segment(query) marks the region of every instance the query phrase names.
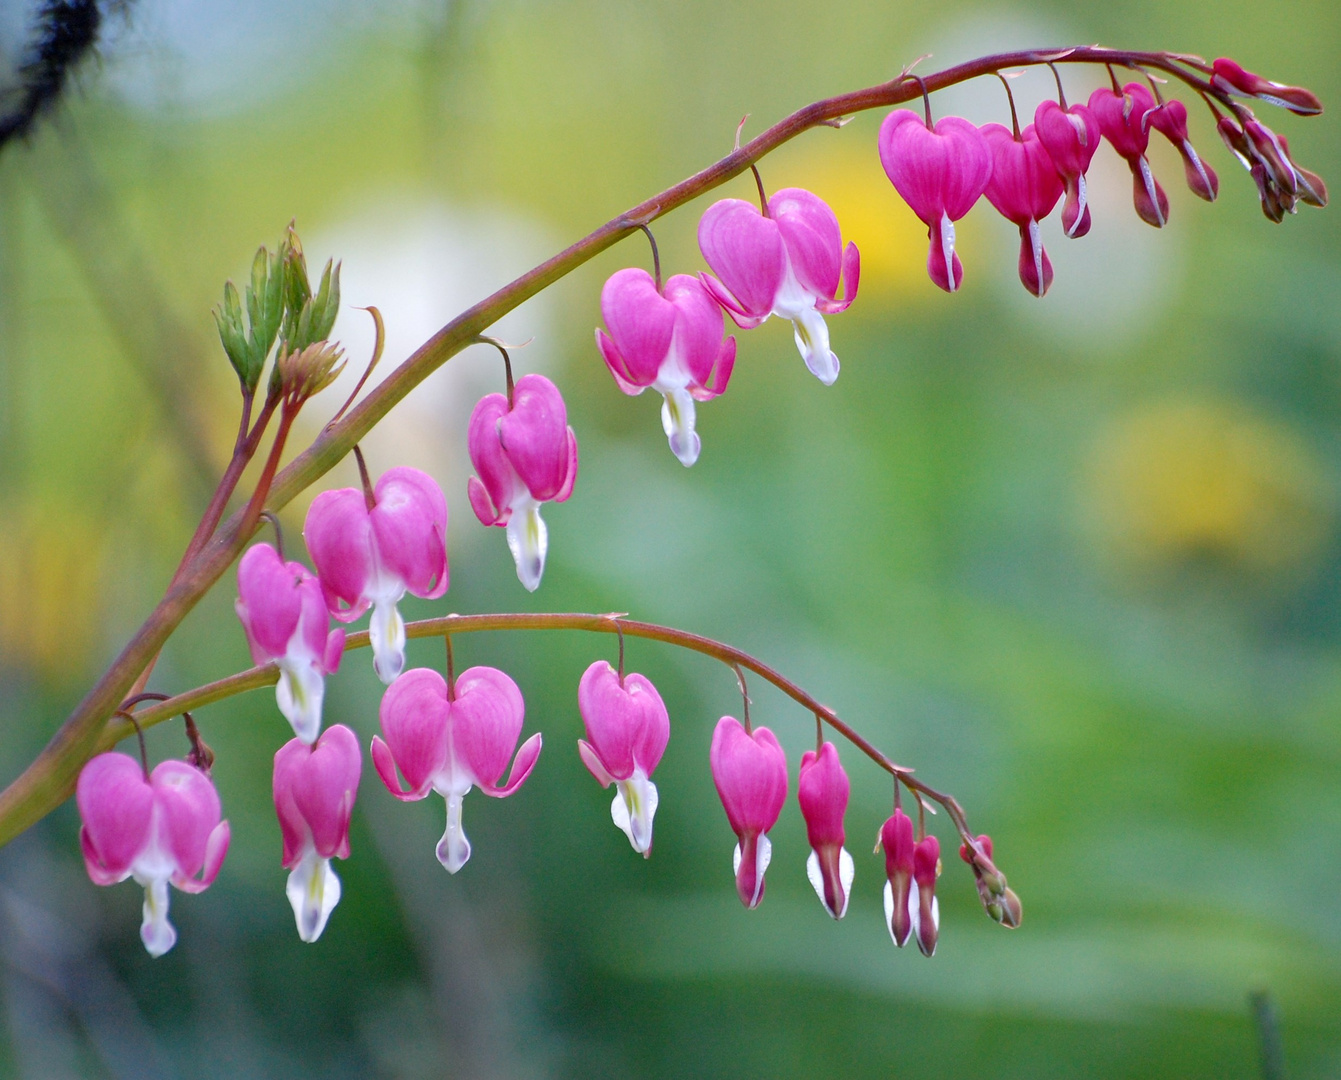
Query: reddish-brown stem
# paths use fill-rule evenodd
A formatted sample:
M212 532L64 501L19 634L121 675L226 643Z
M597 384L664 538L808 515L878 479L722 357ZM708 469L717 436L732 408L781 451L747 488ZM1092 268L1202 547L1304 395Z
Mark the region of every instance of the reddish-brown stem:
M287 438L300 407L298 404L291 405L286 401L281 411L279 424L270 451L251 497L243 512L242 522L248 534L253 533L258 523L278 467Z
M367 510L372 511L376 505L376 497L364 456L359 445L355 444L353 450L359 473Z

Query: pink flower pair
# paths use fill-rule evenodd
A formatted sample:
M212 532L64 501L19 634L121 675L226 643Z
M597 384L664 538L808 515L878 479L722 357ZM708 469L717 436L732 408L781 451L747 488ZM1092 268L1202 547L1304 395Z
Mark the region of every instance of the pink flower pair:
M884 903L887 926L896 945L901 948L914 936L922 953L930 958L934 953L938 939L939 909L934 886L940 873L939 841L931 834L915 841L912 820L898 808L881 829L877 850L884 848L887 880L884 892Z
M141 940L152 957L162 956L176 943L176 930L168 920L170 884L183 892L198 893L209 887L218 875L229 845L231 827L221 819L220 800L212 782L202 771L184 761L163 761L147 777L141 763L122 753L110 752L97 755L82 768L76 788L76 801L81 819L80 842L87 873L95 884L107 886L132 877L145 891Z
M524 721L524 702L519 688L505 673L490 667L472 667L450 683L434 670L422 668L407 671L384 693L379 712L383 737L373 736L372 757L377 773L391 794L403 801L418 801L434 791L446 798L447 827L435 853L448 872L457 873L470 857L471 847L462 826L462 804L465 795L476 785L486 794L498 798L509 796L526 781L543 747L540 732L530 737L517 752L508 782L499 784L513 754ZM402 787L397 770L409 788Z

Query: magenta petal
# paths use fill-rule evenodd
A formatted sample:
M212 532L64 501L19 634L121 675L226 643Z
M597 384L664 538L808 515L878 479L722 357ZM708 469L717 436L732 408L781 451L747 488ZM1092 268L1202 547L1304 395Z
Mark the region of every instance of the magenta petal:
M173 885L182 891L193 894L197 894L209 888L217 877L227 854L231 838L231 829L227 820L219 822L207 837L203 861L199 878L175 873L171 879Z
M647 386L654 382L661 364L670 350L675 321L675 310L658 291L651 275L639 268L627 268L617 272L606 281L601 294L601 312L621 366L617 367L608 353L605 360L617 378L635 386Z
M512 408L499 421L498 437L509 462L532 496L539 501L551 501L563 487L569 468L566 407L556 385L541 374L529 374L516 381Z
M844 250L842 276L844 296L841 300L836 299L817 302L816 307L826 314L836 314L845 311L856 298L860 276L860 257L858 248L854 242L849 242Z
M986 188L992 172L992 157L986 142L976 126L959 117L943 117L932 130L927 128L920 117L908 110L895 110L882 123L878 141L880 157L887 175L901 195L922 221L930 226L938 225L944 214L953 222L965 216Z
M777 222L763 217L757 206L739 199L724 199L715 203L706 210L699 223L698 238L700 249L707 263L747 316L764 317L771 311L778 291L784 281L785 259L783 240Z
M406 791L402 786L391 751L385 742L379 736L373 736L370 748L375 770L389 792L401 801L418 801L425 797L430 789L430 784L426 781L418 788Z
M273 787L276 808L285 837L285 867L291 869L301 856L301 840L310 836L318 856L328 858L335 856L346 858L349 852L348 830L361 772L361 757L356 736L347 726L336 724L327 729L310 749L295 738L275 755ZM298 843L290 843L290 834L298 838Z
M626 364L615 343L604 331L598 328L595 332L596 342L606 364L620 390L628 396L638 396L649 384L640 385L634 382Z
M204 864L208 838L220 821L221 811L219 798L212 782L198 769L184 761L168 760L155 767L151 776L155 802L159 810L160 839L175 862L179 873L185 877L193 877Z
M688 389L692 397L700 401L708 401L724 393L727 388L733 371L737 350L737 344L734 337L727 337L721 344L711 375L706 383L700 386L692 386Z
M521 692L513 680L500 670L485 666L476 666L462 673L456 680L456 696L450 708L451 749L458 766L464 765L482 788L494 787L505 770L512 755L524 721L524 702Z
M766 832L775 824L786 797L788 784L785 754L770 730L759 726L749 735L737 719L724 715L715 728L710 751L710 763L715 785L733 830L742 838L746 832Z
M472 509L481 523L487 526L501 525L505 524L509 514L506 510L502 515L496 510L484 485L477 477L471 476L468 482L468 499Z
M337 628L330 631L327 637L321 660L321 664L325 674L333 674L338 671L343 655L346 636L344 629Z
M449 581L445 538L448 521L447 503L437 482L420 470L408 467L396 467L379 477L375 490L376 504L369 516L378 556L383 569L397 576L412 594L427 599L436 599L446 591Z
M500 787L484 784L480 785L482 791L489 796L500 798L510 796L527 780L537 761L541 751L543 741L542 734L537 732L525 741L517 752L507 783Z
M270 544L258 544L250 548L239 561L238 574L239 596L235 606L245 629L255 663L262 664L285 654L289 641L297 627L302 609L302 599L297 590L301 577L294 574L284 562Z
M83 826L81 841L90 876L97 884L108 884L124 878L135 858L148 843L153 811L154 795L139 762L125 754L110 752L96 755L81 769L76 788L76 800Z
M983 126L982 133L992 151L994 167L985 194L994 207L1019 228L1030 221L1041 221L1052 211L1063 192L1063 180L1031 124L1017 141L1009 130L997 123Z
M797 797L806 825L809 844L814 850L829 845L841 846L845 843L844 816L849 797L850 784L834 743L825 741L819 752L807 751L803 756L798 779Z
M501 513L510 506L518 480L514 471L502 447L498 434L498 424L508 411L507 397L498 393L487 395L479 401L472 412L468 427L468 447L469 455L490 503L495 510L492 520L487 520L474 489L474 484L470 484L470 501L477 515L484 524L497 524Z
M1074 105L1064 111L1056 101L1044 100L1036 109L1033 126L1039 140L1047 152L1059 174L1066 180L1073 180L1085 174L1100 142L1101 134L1098 122L1089 108L1083 105Z
M673 275L666 284L665 294L676 313L674 348L680 362L692 385L703 385L710 377L721 346L724 323L721 309L700 279L686 275Z
M301 615L297 631L309 657L314 663L321 664L328 646L328 633L330 622L329 610L318 579L298 563L289 563L290 570L298 580L297 590L301 600Z
M740 329L752 329L757 327L767 318L769 313L753 316L749 314L721 283L709 274L701 272L698 277L711 297L728 313Z
M627 780L638 768L649 778L659 763L669 737L669 719L665 705L652 683L639 673L628 673L621 684L618 674L605 660L590 664L580 682L578 692L579 708L588 737L605 770L616 780Z
M578 469L578 449L575 434L572 428L568 426L567 433L567 468L563 484L559 490L553 497L552 501L558 503L566 501L572 494Z
M1155 109L1154 96L1143 83L1132 82L1124 85L1122 95L1105 88L1095 89L1089 100L1089 108L1099 125L1102 134L1122 157L1131 162L1146 153L1149 137L1149 126L1146 115Z
M367 607L364 592L374 571L371 523L363 492L355 487L322 491L313 501L305 519L303 535L332 615L345 621L355 618Z
M442 676L432 669L418 668L402 673L384 693L379 710L381 728L392 758L412 791L418 793L426 790L435 774L447 763L449 706L446 696L446 683ZM389 779L379 764L378 769L385 783ZM398 789L388 782L387 787L395 794ZM374 760L377 765L377 752L374 746Z
M604 787L609 787L615 780L603 763L595 749L583 739L577 739L577 745L580 758L596 780Z
M797 281L805 288L824 300L832 301L837 294L842 269L843 247L839 223L833 211L822 199L805 189L786 188L773 193L768 202L771 216L776 221Z

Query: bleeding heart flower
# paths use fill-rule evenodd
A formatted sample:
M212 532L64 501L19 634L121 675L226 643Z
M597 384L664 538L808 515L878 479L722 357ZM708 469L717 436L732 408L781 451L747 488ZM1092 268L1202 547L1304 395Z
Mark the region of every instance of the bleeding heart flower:
M749 734L735 717L723 716L715 728L710 751L710 763L714 782L731 826L738 839L733 862L739 898L747 908L754 908L761 902L764 892L764 875L771 858L771 842L766 834L776 822L786 798L788 783L785 753L771 731L764 727L755 727Z
M807 861L807 875L826 911L835 919L841 919L846 913L854 872L854 860L844 846L845 838L843 820L848 801L850 787L847 775L840 762L836 747L826 740L818 752L807 751L803 756L798 779L797 796L806 825L811 851Z
M685 275L672 276L661 291L647 271L630 267L612 274L601 291L601 310L609 333L596 329L597 345L619 388L626 394L637 395L650 385L663 396L662 423L672 451L685 467L693 465L700 452L700 439L695 430L695 402L710 400L726 391L736 356L735 337L723 338L724 323L720 307L698 279Z
M927 269L934 283L946 291L955 292L962 282L963 268L955 249L954 222L966 215L986 189L992 173L992 154L978 127L960 117L944 117L930 128L917 113L902 108L887 115L879 132L879 154L887 176L916 215L927 225L930 242Z
M376 671L385 684L395 680L405 663L405 629L396 605L407 591L420 598L435 599L446 593L449 579L445 540L448 518L447 503L438 484L426 472L401 466L384 473L373 489L371 506L362 490L350 487L322 492L313 500L304 524L304 535L330 614L342 623L354 620L371 606L373 610L369 629Z
M1039 104L1034 117L1034 130L1064 182L1065 198L1062 215L1062 226L1068 238L1076 238L1086 235L1090 229L1091 219L1087 196L1086 173L1100 142L1101 134L1098 121L1085 105L1074 105L1064 109L1059 103L1048 99Z
M1253 97L1301 115L1312 115L1321 113L1322 107L1318 98L1308 89L1274 82L1247 71L1234 61L1227 58L1218 58L1213 63L1212 85L1223 92Z
M355 732L337 723L326 730L312 747L293 738L274 755L273 796L283 840L282 866L291 871L285 890L294 912L300 937L305 942L317 941L341 895L340 881L330 866L331 857L349 858L349 821L356 798L361 771L361 757Z
M648 856L651 850L653 819L658 803L657 787L649 779L661 759L669 738L669 719L665 705L652 683L639 673L629 673L622 677L603 659L590 665L579 682L578 702L588 740L578 740L579 753L583 763L604 788L615 783L617 789L610 811L615 824L627 835L634 850Z
M1063 191L1063 181L1052 159L1030 124L1017 140L1010 130L999 124L987 124L981 130L993 154L992 174L985 193L991 204L1020 230L1021 246L1018 267L1022 283L1034 296L1043 297L1052 281L1053 269L1042 243L1039 224L1054 208Z
M919 905L916 898L916 884L913 877L915 844L912 820L898 808L882 826L876 850L884 849L887 881L884 891L884 906L887 926L897 947L903 948L916 929L919 917Z
M1190 141L1187 122L1188 116L1186 106L1179 100L1170 100L1156 108L1147 115L1149 124L1164 135L1178 150L1183 159L1186 179L1189 187L1197 196L1212 203L1218 195L1218 178L1210 165L1202 161Z
M542 375L528 374L517 381L511 400L496 392L479 400L468 423L469 456L479 476L469 479L468 494L472 508L482 524L506 527L508 543L522 584L530 591L537 589L543 573L547 548L547 532L539 507L546 501L564 502L572 493L578 465L577 443L572 428L567 425L565 403L556 385Z
M542 734L532 735L517 752L507 783L498 785L512 755L524 721L524 703L520 690L506 674L492 667L473 667L462 673L451 688L438 672L422 668L406 671L384 694L378 714L386 741L374 735L371 748L374 765L386 788L401 801L417 801L433 790L446 797L448 825L435 853L448 872L456 873L470 857L471 847L461 825L462 800L474 785L491 797L507 797L526 781L541 751ZM410 790L402 789L397 768Z
M344 630L329 630L328 610L318 578L298 562L284 562L275 549L266 543L250 547L239 562L238 575L239 596L234 607L243 625L255 664L276 662L281 672L276 689L277 704L300 740L309 744L316 740L321 726L324 676L337 671L344 647Z
M229 822L221 820L220 800L211 780L195 767L178 760L162 761L147 778L141 763L124 754L112 752L96 755L82 768L75 791L82 824L79 838L86 869L94 884L111 885L132 877L145 891L141 939L151 956L158 957L172 949L178 935L168 919L169 898L168 883L187 893L199 893L213 884L226 855L230 838Z
M827 386L838 377L839 361L829 348L829 334L823 315L844 312L856 297L860 270L859 252L854 242L843 246L839 224L831 208L817 196L803 188L780 189L768 199L766 216L755 204L737 199L720 200L708 208L698 225L699 250L720 281L707 274L701 275L705 287L743 329L756 327L772 315L792 321L796 345L808 369ZM844 299L837 299L841 279L844 283Z
M1095 89L1089 100L1089 107L1099 124L1102 134L1127 162L1133 176L1133 199L1138 216L1152 226L1161 227L1167 223L1169 209L1167 197L1152 172L1146 156L1150 124L1148 115L1157 107L1151 91L1142 83L1132 82L1125 85L1120 94L1109 88Z

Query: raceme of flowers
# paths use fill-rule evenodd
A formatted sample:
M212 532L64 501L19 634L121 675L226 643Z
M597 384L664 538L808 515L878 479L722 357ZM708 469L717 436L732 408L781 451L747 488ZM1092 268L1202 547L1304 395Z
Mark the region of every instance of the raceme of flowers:
M472 853L463 825L463 799L474 787L497 799L517 793L538 763L543 741L538 731L517 746L526 723L522 692L506 673L483 665L455 675L449 658L446 677L426 667L404 671L406 631L397 606L406 593L433 600L448 590L447 500L431 476L402 466L359 488L325 491L311 503L303 532L316 574L262 542L239 561L237 610L255 662L279 667L276 701L296 736L274 755L273 790L289 897L302 941L316 941L341 897L331 859L350 857L349 825L363 764L355 735L341 724L321 731L324 680L341 662L345 624L368 612L374 671L387 686L370 752L378 776L394 797L411 802L436 791L446 802L446 828L434 854L449 872L459 872ZM824 385L834 384L841 368L824 317L844 312L857 297L861 258L827 203L807 190L786 187L766 198L758 173L760 204L725 198L709 206L698 224L698 243L711 273L662 275L631 267L614 273L602 288L597 346L619 389L633 396L652 386L663 398L662 423L671 451L687 467L698 459L695 406L727 391L737 356L736 339L725 335L725 316L746 331L775 316L790 321L801 360ZM1054 277L1039 225L1060 204L1064 236L1083 238L1093 222L1085 176L1102 138L1130 165L1135 212L1154 227L1167 225L1170 203L1146 156L1153 131L1178 149L1190 190L1209 202L1218 196L1219 179L1189 141L1187 108L1149 84L1114 80L1077 106L1045 100L1021 132L1011 103L1012 127L943 117L896 108L881 125L876 147L888 179L929 231L928 274L938 287L955 293L964 280L954 227L983 196L1020 231L1019 277L1027 290L1042 298ZM103 886L132 878L146 890L141 938L152 956L169 951L177 937L168 917L168 884L188 893L207 889L221 869L231 836L203 756L158 765L110 751L88 761L77 783L81 847L90 879ZM570 498L578 471L577 442L558 386L536 373L513 382L509 362L507 393L484 396L468 421L469 503L482 525L503 527L521 584L533 592L543 577L548 541L541 505ZM576 741L581 761L604 788L615 787L610 816L637 853L650 857L659 792L651 779L671 736L668 711L651 681L622 667L596 660L581 677L576 696L586 738ZM790 791L787 756L769 728L751 726L747 707L744 722L724 715L713 732L708 763L736 844L732 860L738 895L748 909L761 903L773 850L769 836ZM1225 58L1205 68L1228 116L1206 95L1221 138L1253 176L1265 215L1277 222L1301 203L1326 205L1326 185L1292 160L1287 142L1229 97L1249 97L1307 115L1322 108L1310 91L1264 80ZM801 760L796 792L811 848L805 870L824 909L836 920L845 916L856 872L843 827L850 785L834 743L823 741ZM938 935L939 841L902 811L895 773L895 809L878 833L885 858L885 919L893 941L933 955ZM989 916L1006 926L1020 925L1020 903L992 861L992 841L985 834L960 847Z

